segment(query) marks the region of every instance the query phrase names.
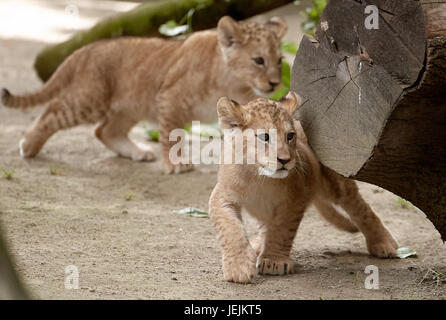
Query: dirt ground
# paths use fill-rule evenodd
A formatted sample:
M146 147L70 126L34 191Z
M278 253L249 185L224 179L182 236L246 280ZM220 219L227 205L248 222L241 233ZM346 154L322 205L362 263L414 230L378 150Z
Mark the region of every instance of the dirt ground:
M0 168L15 171L12 179L8 181L0 172L0 218L19 270L34 297L46 299L446 299L446 284L436 285L430 278L422 282L423 277L430 269L446 273L446 248L437 232L422 212L413 207L403 207L397 201L398 197L376 186L360 183L361 193L382 218L400 244L417 250L417 258L383 260L370 257L367 253L363 236L359 234L351 235L337 230L323 220L313 208L308 211L300 227L292 252L292 258L298 263L297 274L283 277L258 277L253 284L241 285L225 282L222 277L220 254L215 235L209 219L188 217L172 214L173 210L191 207L207 210L208 199L216 180L216 167L199 167L195 172L174 176L162 175L160 162L140 163L118 158L93 137L93 127L81 127L56 134L46 145L38 157L32 160L25 160L19 157L18 143L24 131L41 112L42 108L21 112L0 107ZM32 68L33 59L44 44L30 41L0 40L0 87L8 87L13 92L33 91L41 86ZM379 267L379 290L369 290L364 287L365 269L369 264ZM77 266L79 271L79 289L64 289L65 268L70 265ZM142 139L141 130L133 132L135 138ZM157 143L151 143L155 150L159 150ZM249 227L255 223L247 218Z

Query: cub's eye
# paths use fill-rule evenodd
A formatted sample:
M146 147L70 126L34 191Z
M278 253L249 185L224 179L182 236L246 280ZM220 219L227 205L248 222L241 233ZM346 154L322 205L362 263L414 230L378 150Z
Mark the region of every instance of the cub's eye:
M264 59L261 57L257 57L252 59L256 64L260 65L264 65Z
M269 140L269 134L265 133L264 133L262 134L261 134L257 136L260 140L264 142L268 142Z
M287 141L289 141L293 140L293 139L295 135L295 133L293 132L289 132L287 135Z

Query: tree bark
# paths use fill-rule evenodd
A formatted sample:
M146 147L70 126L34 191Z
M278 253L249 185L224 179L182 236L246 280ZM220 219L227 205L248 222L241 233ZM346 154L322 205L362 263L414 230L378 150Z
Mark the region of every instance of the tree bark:
M7 249L7 247L4 238L3 239L1 228L0 231L0 300L8 299L21 299L19 300L30 299L24 288L15 270Z
M44 48L37 57L34 66L40 78L44 81L48 80L60 64L74 51L94 41L102 39L124 36L163 36L158 32L159 26L170 20L180 21L190 9L194 8L195 12L192 19L192 29L196 31L215 27L222 16L229 15L238 20L245 19L260 13L268 11L293 1L291 0L168 0L155 2L145 3L130 11L99 22L90 30L77 33L68 40L62 43Z
M302 95L305 101L296 115L301 121L310 143L321 162L344 176L378 185L408 200L423 211L441 234L442 240L446 239L446 0L331 0L324 11L315 38L303 37L293 68L291 89ZM379 30L365 28L365 8L369 5L376 5L379 9Z

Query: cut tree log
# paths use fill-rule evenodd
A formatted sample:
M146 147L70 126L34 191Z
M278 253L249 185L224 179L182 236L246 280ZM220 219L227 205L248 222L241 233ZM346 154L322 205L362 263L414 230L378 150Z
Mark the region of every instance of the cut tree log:
M442 239L446 241L446 0L331 0L324 11L314 39L307 36L302 40L293 68L291 89L303 96L304 101L296 116L301 121L310 143L321 162L344 176L378 185L406 199L423 211L441 234ZM365 20L371 13L364 13L367 5L376 5L379 9L378 29L366 29Z
M166 0L143 4L132 10L101 21L89 30L77 33L68 40L62 43L48 46L41 51L37 57L34 66L40 78L44 81L48 80L60 64L74 51L92 42L102 39L124 36L162 36L158 30L160 26L170 20L180 21L186 15L190 9L195 9L192 19L192 29L196 31L215 27L222 16L229 15L239 21L284 5L294 0Z
M15 270L11 259L7 249L6 243L3 237L1 227L0 230L0 300L21 300L30 299L20 280Z

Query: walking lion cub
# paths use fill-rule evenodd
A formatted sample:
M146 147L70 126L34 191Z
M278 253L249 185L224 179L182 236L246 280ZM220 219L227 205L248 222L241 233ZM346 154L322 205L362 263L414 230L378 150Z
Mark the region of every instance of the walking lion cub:
M260 95L272 93L281 83L281 58L280 41L287 29L285 22L276 16L263 24L252 22L237 22L227 16L220 19L216 30L197 32L185 40L167 40L156 38L122 38L95 42L76 51L63 63L42 89L35 93L15 96L4 88L2 92L2 102L6 107L23 108L48 103L46 111L25 134L20 143L20 152L23 157L34 157L53 134L60 130L87 123L99 123L95 133L104 145L122 157L143 161L150 161L154 159L153 151L138 146L128 138L128 132L134 125L143 120L160 124L160 141L166 173L179 173L192 169L191 164L173 164L169 159L169 150L177 141L169 141L169 134L173 129L182 128L193 120L214 121L218 118L214 107L219 97L229 95L246 102Z
M382 258L393 257L396 253L397 243L379 218L359 194L355 181L343 177L323 165L318 161L307 143L305 135L299 121L291 119L299 105L301 99L291 91L283 100L276 102L261 98L242 105L225 98L219 99L217 107L220 124L223 129L240 129L234 135L243 135L246 130L267 130L255 136L259 143L265 147L265 155L275 148L277 157L272 159L255 151L257 156L254 164L221 164L218 175L218 181L212 193L209 203L211 220L215 228L222 251L223 274L226 280L241 283L249 283L257 273L263 274L282 275L294 272L294 264L290 257L290 251L300 222L307 207L313 203L324 218L340 229L350 232L361 231L365 236L368 250L371 254ZM241 212L242 208L259 221L260 227L256 241L252 243L247 239L241 220ZM339 205L349 214L350 220L337 212L333 204ZM276 130L276 142L269 133L272 128ZM243 149L244 157L249 151L245 145ZM228 150L224 149L222 158Z

